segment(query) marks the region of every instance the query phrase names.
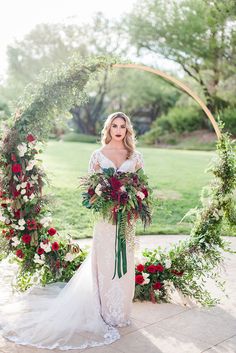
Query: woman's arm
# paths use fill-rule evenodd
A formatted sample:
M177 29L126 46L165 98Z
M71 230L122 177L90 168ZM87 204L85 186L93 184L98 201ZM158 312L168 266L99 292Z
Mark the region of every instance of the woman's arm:
M91 156L89 161L88 172L88 173L92 173L96 172L100 169L100 165L98 159L98 155L97 151L94 151Z
M143 156L140 152L136 151L136 160L135 171L136 171L141 168L144 169L144 161Z

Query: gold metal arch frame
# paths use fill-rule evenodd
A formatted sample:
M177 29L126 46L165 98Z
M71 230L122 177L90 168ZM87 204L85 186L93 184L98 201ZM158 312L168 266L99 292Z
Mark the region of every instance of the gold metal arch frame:
M219 129L218 125L215 120L212 114L205 104L200 98L197 94L196 94L187 86L180 81L173 77L161 71L144 65L134 64L113 64L112 67L125 68L137 69L143 71L147 71L155 74L163 78L168 81L169 81L173 83L178 87L180 88L188 94L198 103L212 123L213 127L218 138L219 140L221 137L221 132Z

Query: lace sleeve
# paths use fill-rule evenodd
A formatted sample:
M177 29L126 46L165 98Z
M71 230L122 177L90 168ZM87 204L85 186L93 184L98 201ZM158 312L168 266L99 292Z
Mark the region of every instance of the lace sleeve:
M95 167L97 166L98 162L98 155L97 151L94 151L91 156L89 162L88 169L88 173L92 173L96 172L96 168Z
M136 170L140 168L144 169L144 161L143 156L140 152L136 151Z

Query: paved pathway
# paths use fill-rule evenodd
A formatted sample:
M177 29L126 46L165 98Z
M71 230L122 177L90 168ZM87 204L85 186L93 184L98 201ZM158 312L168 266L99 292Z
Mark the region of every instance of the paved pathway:
M128 327L120 329L121 339L110 345L96 348L90 348L83 350L72 350L68 352L78 353L82 352L91 353L198 353L236 353L236 347L236 255L232 254L226 253L225 258L225 266L226 270L223 275L226 281L225 286L229 299L221 292L215 294L215 288L212 287L213 295L222 296L222 303L212 308L201 308L197 306L186 306L172 303L154 304L149 302L141 303L139 302L133 303L132 318L132 325ZM159 245L168 246L172 242L185 238L185 236L144 236L140 237L140 250L146 247L153 248ZM55 350L35 349L23 346L18 346L1 338L0 341L0 352L9 353L61 353L62 351ZM226 237L231 243L232 250L236 250L236 238ZM91 238L79 241L82 247L86 244L91 244Z

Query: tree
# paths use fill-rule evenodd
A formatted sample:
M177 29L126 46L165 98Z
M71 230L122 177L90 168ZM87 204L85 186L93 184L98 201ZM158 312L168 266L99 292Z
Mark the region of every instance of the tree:
M228 0L224 2L219 0L172 0L168 1L162 0L146 0L135 4L134 9L126 18L126 30L129 30L131 44L136 46L138 56L143 51L155 53L160 55L181 65L184 72L197 82L201 87L205 97L208 108L213 111L220 109L230 103L219 95L219 88L222 83L236 74L235 64L236 54L236 12L234 0Z

